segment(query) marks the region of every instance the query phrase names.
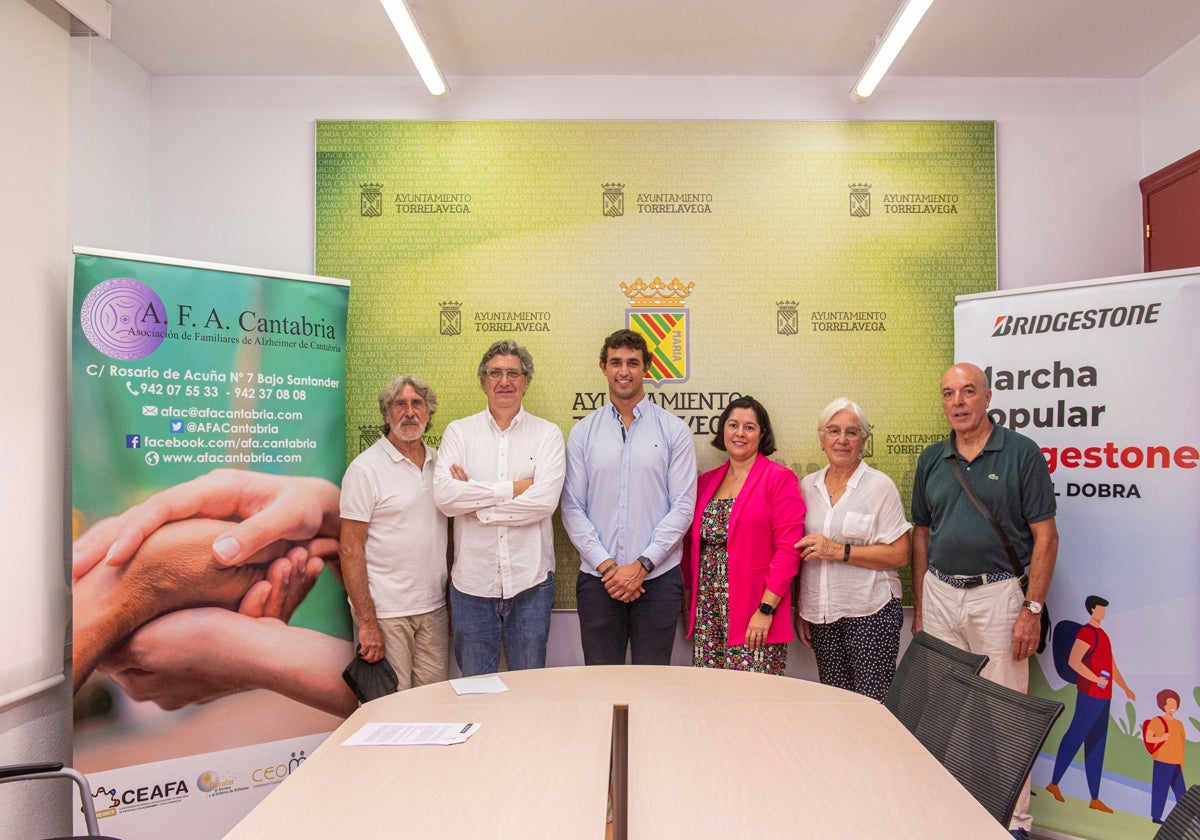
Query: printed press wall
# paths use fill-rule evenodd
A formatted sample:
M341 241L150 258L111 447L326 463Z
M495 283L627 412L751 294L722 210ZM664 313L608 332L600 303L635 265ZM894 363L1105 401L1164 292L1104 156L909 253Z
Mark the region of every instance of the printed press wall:
M648 335L655 355L649 396L684 419L694 431L702 470L716 466L722 454L707 444L729 398L752 393L770 410L782 461L802 475L824 464L815 436L818 412L833 398L845 395L863 404L875 429L869 462L893 476L906 497L920 447L944 434L936 384L953 351L953 296L996 289L995 124L987 122L350 122L317 122L316 270L351 280L347 385L347 452L353 457L378 436L377 390L400 371L423 375L439 393L439 409L428 439L435 446L447 422L485 407L475 372L483 352L493 341L512 338L530 349L536 366L524 406L569 431L574 421L605 402L606 384L597 366L603 336L628 325ZM556 607L573 607L577 556L559 528Z

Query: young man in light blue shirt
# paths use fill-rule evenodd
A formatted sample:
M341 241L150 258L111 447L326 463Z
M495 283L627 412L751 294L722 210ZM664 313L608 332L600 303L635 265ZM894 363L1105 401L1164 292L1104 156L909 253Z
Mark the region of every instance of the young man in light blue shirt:
M569 435L561 510L564 527L582 560L576 584L577 604L585 664L625 664L627 649L631 648L633 664L669 665L682 603L683 585L681 568L682 540L694 513L696 486L696 458L692 435L686 423L646 398L643 379L651 357L643 336L626 328L607 337L600 353L600 368L609 382L608 403L578 422Z

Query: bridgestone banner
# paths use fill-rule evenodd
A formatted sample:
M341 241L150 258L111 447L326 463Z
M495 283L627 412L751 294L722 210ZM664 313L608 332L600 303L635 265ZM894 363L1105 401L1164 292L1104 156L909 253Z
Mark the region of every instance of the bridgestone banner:
M1034 438L1045 454L1058 498L1059 554L1048 602L1058 637L1031 666L1031 691L1066 704L1033 771L1035 826L1079 837L1117 840L1154 835L1153 817L1170 813L1177 787L1200 772L1200 402L1200 273L1186 270L963 298L955 309L956 357L978 364L991 374L991 419ZM1112 693L1106 709L1080 700L1078 681L1059 676L1074 641L1096 648L1097 628L1111 641L1111 665L1101 652L1084 654L1094 673L1108 672ZM1171 738L1151 753L1143 739L1143 723L1171 730ZM1094 627L1089 627L1088 596L1106 600ZM1056 777L1061 802L1044 787ZM1115 677L1118 672L1131 691L1125 692Z

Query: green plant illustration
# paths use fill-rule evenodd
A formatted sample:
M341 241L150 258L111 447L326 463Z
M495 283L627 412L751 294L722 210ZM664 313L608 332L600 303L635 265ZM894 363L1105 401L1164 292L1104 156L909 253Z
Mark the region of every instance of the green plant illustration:
M1140 738L1141 736L1140 728L1137 724L1134 704L1127 700L1125 704L1125 719L1116 721L1121 732L1128 736Z

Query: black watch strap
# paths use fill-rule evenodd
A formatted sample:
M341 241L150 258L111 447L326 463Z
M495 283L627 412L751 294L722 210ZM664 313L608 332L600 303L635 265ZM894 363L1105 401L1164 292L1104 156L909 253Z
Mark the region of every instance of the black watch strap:
M772 616L777 612L777 608L765 602L761 602L758 608L759 612L765 615Z

